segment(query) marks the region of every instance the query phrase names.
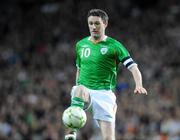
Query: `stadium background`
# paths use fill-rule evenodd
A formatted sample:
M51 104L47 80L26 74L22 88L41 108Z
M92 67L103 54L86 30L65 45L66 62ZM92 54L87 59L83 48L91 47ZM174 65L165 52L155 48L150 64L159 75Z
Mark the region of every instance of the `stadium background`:
M70 92L71 88L74 84L76 72L74 46L77 41L85 36L89 35L87 26L86 17L87 12L92 8L100 8L104 10L108 13L110 19L107 34L121 41L128 49L139 66L143 76L144 86L148 89L149 96L137 96L133 94L133 81L130 77L130 73L123 67L120 71L116 92L118 101L118 108L116 126L117 140L180 140L180 90L179 86L180 80L180 1L176 0L105 0L103 1L87 0L7 0L0 2L0 140L63 140L64 128L61 121L61 116L64 109L69 106L70 100ZM95 140L94 135L98 138L93 126L90 117L89 121L79 136L79 140Z

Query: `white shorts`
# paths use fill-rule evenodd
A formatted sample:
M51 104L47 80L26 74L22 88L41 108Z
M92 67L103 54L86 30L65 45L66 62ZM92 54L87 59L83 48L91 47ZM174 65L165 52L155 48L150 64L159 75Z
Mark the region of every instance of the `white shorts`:
M90 96L90 100L89 107L87 107L92 109L93 117L95 120L99 120L111 122L115 122L116 109L117 107L116 101L116 97L112 90L94 90L86 88ZM74 91L77 86L74 86L72 89L71 94L73 98L74 92Z

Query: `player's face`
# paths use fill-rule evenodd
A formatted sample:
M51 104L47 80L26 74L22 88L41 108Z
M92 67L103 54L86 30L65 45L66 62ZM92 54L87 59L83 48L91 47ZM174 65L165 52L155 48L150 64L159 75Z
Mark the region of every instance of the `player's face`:
M91 16L89 17L88 18L88 22L89 30L92 38L93 36L94 39L98 39L102 37L105 33L105 29L107 25L106 25L100 17L96 16Z

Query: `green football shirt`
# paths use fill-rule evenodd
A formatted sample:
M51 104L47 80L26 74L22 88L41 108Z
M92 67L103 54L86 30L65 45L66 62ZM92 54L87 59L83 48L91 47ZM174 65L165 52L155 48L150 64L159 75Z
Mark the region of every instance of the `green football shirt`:
M76 65L80 70L79 79L78 77L77 84L79 85L83 85L87 87L88 88L96 90L103 89L114 89L116 85L117 74L118 68L118 64L121 62L128 68L134 64L134 62L126 49L121 43L116 40L112 38L108 37L102 41L95 44L91 41L88 39L91 37L87 37L77 42L76 47Z

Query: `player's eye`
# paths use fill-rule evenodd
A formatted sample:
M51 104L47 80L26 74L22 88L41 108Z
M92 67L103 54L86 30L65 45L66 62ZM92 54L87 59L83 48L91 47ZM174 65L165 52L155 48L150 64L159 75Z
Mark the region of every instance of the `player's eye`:
M94 24L98 26L99 24L100 26L100 22L95 22Z
M93 25L93 22L89 22L89 25Z
M100 24L100 22L89 22L89 25L93 25L94 23L95 26L99 26Z

